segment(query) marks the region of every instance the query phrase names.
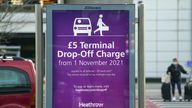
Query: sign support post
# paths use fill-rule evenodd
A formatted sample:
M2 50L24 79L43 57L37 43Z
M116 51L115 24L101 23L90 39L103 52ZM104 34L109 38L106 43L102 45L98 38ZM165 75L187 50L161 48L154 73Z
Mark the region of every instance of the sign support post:
M42 21L42 10L40 4L36 4L35 7L36 24L36 31L35 40L36 54L35 52L36 64L35 62L37 74L36 75L36 108L43 108L43 70L44 72L43 65L43 49L44 51L43 45L44 47L43 42L43 37L42 30L43 32L42 28L43 30Z
M144 4L140 3L139 2L138 11L138 44L139 42L138 47L138 104L139 108L143 108L147 107L145 105L145 83L146 85L145 78L145 57L144 50L145 52L144 45Z

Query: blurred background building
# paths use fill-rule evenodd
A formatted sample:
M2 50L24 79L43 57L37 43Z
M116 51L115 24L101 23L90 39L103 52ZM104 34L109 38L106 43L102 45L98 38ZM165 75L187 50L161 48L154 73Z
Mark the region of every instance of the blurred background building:
M191 68L187 67L187 61L192 60L192 7L192 0L142 0L145 5L145 35L146 51L145 49L146 57L146 77L153 79L159 78L165 73L173 58L177 57L182 65L191 73ZM39 3L45 6L49 4L57 3L57 0L0 0L0 48L8 49L6 50L11 54L17 54L17 56L20 56L34 60L35 58L35 21L34 4ZM114 4L131 3L130 0L77 0L63 0L67 4L92 4L110 3ZM43 16L44 30L44 36L45 32L46 17L44 12ZM134 0L135 4L140 0Z
M192 26L191 28L192 22L192 0L143 0L145 5L145 31L146 41L145 39L146 47L146 51L145 49L146 57L146 76L149 77L155 78L157 77L161 77L163 73L167 71L168 64L169 66L173 58L178 58L180 62L189 73L191 70L187 65L187 61L192 60Z

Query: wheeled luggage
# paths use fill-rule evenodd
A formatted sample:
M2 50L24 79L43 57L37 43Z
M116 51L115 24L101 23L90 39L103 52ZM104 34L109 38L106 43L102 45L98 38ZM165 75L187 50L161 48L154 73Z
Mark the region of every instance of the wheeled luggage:
M190 74L189 80L186 82L184 89L184 100L186 100L191 101L192 97L192 79Z
M170 79L170 74L166 74L164 75L163 75L161 80L162 84L161 91L162 97L164 101L171 101L171 92Z
M162 83L161 91L162 97L164 101L171 101L171 90L170 83Z

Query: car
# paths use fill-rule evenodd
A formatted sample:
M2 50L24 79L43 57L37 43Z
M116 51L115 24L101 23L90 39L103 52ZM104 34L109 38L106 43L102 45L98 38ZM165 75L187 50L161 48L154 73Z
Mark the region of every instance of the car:
M0 108L35 108L35 79L36 73L33 62L31 60L18 57L12 57L0 56Z
M79 34L88 34L88 36L91 36L92 31L92 27L91 22L89 18L75 18L73 26L73 30L74 36L77 36Z

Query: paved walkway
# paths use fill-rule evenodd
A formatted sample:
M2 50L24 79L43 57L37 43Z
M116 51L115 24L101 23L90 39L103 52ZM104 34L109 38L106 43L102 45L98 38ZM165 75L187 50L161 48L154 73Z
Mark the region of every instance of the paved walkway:
M185 101L179 102L181 101L169 102L163 102L162 99L151 99L151 102L156 105L158 106L155 108L192 108L192 102ZM149 108L154 108L152 107L146 107Z
M173 102L163 102L163 99L161 97L161 83L147 83L146 86L146 108L192 108L192 102L183 101L181 102L177 101ZM182 84L182 91L184 94L184 90L183 89L185 84ZM138 92L137 85L136 87L136 95L138 98L137 90ZM137 102L138 103L136 99L136 108L138 108ZM178 94L177 90L176 89L176 94Z

